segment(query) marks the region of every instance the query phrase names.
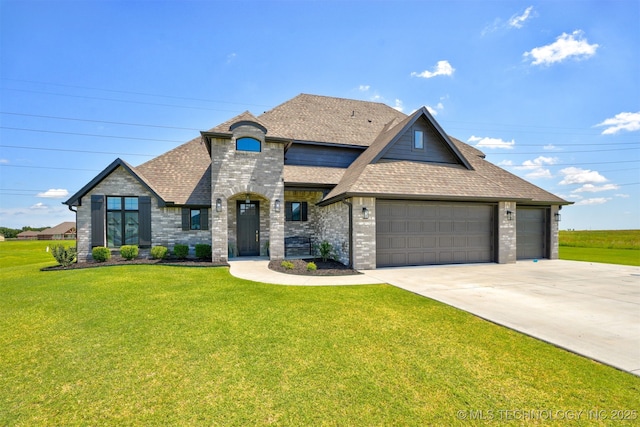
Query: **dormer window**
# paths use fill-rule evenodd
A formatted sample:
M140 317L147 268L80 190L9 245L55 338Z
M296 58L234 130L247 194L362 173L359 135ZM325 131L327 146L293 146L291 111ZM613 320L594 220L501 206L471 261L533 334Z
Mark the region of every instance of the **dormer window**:
M417 150L423 150L424 148L424 136L423 131L419 130L415 130L414 133L414 141L413 148Z
M236 150L239 151L257 152L261 152L261 143L259 140L249 137L244 137L236 139Z

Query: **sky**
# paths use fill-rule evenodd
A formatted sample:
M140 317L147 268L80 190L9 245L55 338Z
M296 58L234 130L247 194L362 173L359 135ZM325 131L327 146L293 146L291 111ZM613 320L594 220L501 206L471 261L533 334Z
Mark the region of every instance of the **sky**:
M64 1L0 0L0 226L13 228L51 226L76 218L63 203L118 157L135 166L168 151L246 110L258 115L302 93L383 102L408 114L425 105L447 134L483 150L487 160L573 203L562 208L561 230L640 229L640 1L364 1Z

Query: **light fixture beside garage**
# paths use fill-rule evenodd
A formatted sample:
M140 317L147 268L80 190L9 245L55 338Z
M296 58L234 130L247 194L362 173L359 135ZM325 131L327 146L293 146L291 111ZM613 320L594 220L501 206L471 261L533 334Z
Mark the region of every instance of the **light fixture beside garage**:
M513 212L511 210L507 210L506 212L506 216L508 221L512 221L513 219Z
M369 219L369 211L367 207L363 207L362 210L363 218L365 219Z
M216 212L221 212L222 210L222 202L220 198L218 198L217 197L215 206Z
M555 212L554 217L555 222L560 222L561 220L561 215L560 213L556 213Z
M276 199L275 201L274 208L276 212L280 212L281 207L281 203L280 199Z

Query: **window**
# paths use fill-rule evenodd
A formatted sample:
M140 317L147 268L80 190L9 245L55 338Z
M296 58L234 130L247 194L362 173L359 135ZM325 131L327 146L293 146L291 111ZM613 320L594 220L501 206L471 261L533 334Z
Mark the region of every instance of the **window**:
M107 247L119 247L123 245L138 245L139 241L138 237L139 231L139 216L138 197L107 196L107 211L106 215L107 231Z
M206 208L182 208L182 231L199 230L208 230L209 214L209 210Z
M256 139L248 137L244 137L236 139L236 150L238 151L261 152L261 142Z
M201 217L200 213L200 209L191 209L190 212L190 229L193 230L197 230L201 229L200 219Z
M285 213L287 221L307 221L307 215L308 207L307 202L285 202Z
M423 131L419 130L415 130L414 133L414 143L413 148L416 149L420 150L424 149L424 136Z

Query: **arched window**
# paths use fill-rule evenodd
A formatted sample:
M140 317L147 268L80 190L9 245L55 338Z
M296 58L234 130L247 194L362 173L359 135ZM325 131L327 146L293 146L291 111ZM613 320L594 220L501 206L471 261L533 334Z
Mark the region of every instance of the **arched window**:
M249 137L244 137L236 139L236 150L238 151L261 152L261 143L259 140Z

